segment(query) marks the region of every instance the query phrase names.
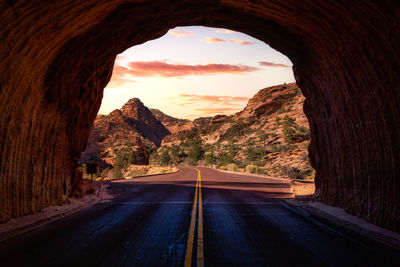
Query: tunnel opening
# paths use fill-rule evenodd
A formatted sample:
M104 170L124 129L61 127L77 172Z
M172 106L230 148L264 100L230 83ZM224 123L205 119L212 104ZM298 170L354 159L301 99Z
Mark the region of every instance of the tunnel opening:
M296 80L306 98L304 109L309 120L312 139L309 156L316 171L316 188L321 201L336 206L376 224L399 231L400 209L400 145L398 138L400 131L400 109L398 105L400 94L398 89L400 62L398 57L399 33L396 29L398 5L391 1L379 2L368 1L361 4L283 1L269 2L183 1L126 2L122 1L102 2L90 6L86 3L65 0L54 5L39 1L19 2L1 6L5 27L2 31L1 91L0 106L1 188L1 221L38 211L44 207L63 202L63 197L71 188L73 173L81 152L85 147L91 127L101 103L102 93L110 78L115 57L127 48L161 36L177 25L201 25L231 29L249 34L267 43L291 59Z
M290 60L263 42L242 33L227 29L193 26L170 29L167 34L160 38L129 49L117 56L111 79L105 90L101 106L86 148L81 157L82 171L87 164L98 163L99 170L96 176L105 179L139 176L172 170L158 166L207 166L224 170L243 172L310 181L314 182L314 171L308 160L308 145L310 138L309 125L303 109L304 98L294 80ZM314 194L310 185L307 192L297 191L297 195ZM126 102L122 108L120 102Z

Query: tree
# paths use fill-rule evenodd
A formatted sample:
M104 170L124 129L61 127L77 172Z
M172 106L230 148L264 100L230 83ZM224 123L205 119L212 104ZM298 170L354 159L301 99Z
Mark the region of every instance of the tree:
M248 145L245 151L246 158L245 161L248 165L249 163L251 164L260 166L263 165L264 157L266 154L266 152L264 148L256 148L252 145Z
M155 150L151 152L149 159L150 164L159 165L160 163L160 161L159 163L160 159L159 155L156 150Z
M134 150L131 150L130 154L129 152L128 163L131 164L135 164L136 162L136 154Z
M222 166L220 165L224 166L230 163L233 163L234 162L232 154L228 153L224 151L225 152L222 152L219 156L219 165Z
M169 165L171 161L171 156L170 158L169 152L168 150L164 150L161 155L160 164L161 165L166 166L164 165Z
M283 133L284 139L286 143L292 143L296 133L295 128L296 124L293 118L292 118L287 115L283 118Z
M112 170L112 174L113 178L119 178L123 176L121 170L122 169L118 166L115 166Z
M217 158L213 152L214 151L211 151L206 154L205 155L205 161L207 165L212 165L216 164L217 160Z
M128 164L128 159L129 155L123 151L119 151L116 155L116 159L114 165L114 167L118 167L121 170L126 168Z
M179 146L178 146L174 144L171 147L171 159L173 163L173 164L177 165L179 162L180 150Z
M202 147L202 141L200 137L198 135L193 138L192 143L189 149L188 156L191 160L193 165L197 164L198 161L202 159L204 155L204 151Z

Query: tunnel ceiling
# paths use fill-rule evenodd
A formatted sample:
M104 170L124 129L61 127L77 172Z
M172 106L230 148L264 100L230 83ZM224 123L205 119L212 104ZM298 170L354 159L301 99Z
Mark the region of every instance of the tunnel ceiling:
M161 36L175 26L199 25L228 28L246 33L267 43L290 58L297 82L306 98L304 108L310 123L312 139L309 149L312 164L316 171L317 196L322 202L341 207L351 213L393 230L400 231L400 137L399 42L399 4L394 1L326 1L261 1L174 1L170 0L142 1L61 0L57 1L20 0L0 2L0 57L0 193L1 221L35 212L48 205L62 203L64 196L70 193L77 178L74 170L100 105L104 88L109 80L116 55L130 47Z

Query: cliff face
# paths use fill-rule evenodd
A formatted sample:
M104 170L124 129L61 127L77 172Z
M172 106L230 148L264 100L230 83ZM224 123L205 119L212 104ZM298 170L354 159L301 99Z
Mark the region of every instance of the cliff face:
M163 152L168 151L173 159L173 149L177 155L188 155L194 140L199 137L202 141L202 148L205 153L206 164L218 166L222 168L231 163L235 163L240 169L248 165L253 165L253 171L274 176L283 176L293 178L312 178L314 170L310 166L308 156L308 147L310 136L308 121L303 111L304 98L295 82L262 89L252 98L248 102L247 106L241 111L231 116L222 115L206 118L196 119L192 128L174 133L165 137L162 142L162 146L158 150L158 157L155 157L156 161L160 159ZM182 156L178 159L174 159L179 163L192 161L186 156Z
M0 34L0 93L0 221L31 213L51 204L61 203L63 194L69 193L74 179L74 168L81 153L84 149L102 99L102 91L109 80L116 55L130 47L161 36L174 26L199 25L229 28L249 34L267 43L289 57L292 62L296 80L305 97L304 110L309 120L311 132L310 158L316 173L316 188L323 202L341 207L374 223L400 231L400 127L399 52L400 41L399 20L399 5L394 1L357 1L351 4L345 1L227 1L223 0L205 1L189 0L185 1L159 0L152 1L98 0L79 1L65 0L54 1L20 0L0 4L1 23Z
M167 128L170 133L175 133L189 129L193 127L193 123L189 120L183 119L178 119L165 114L159 110L157 109L150 109L156 119L159 121Z
M163 124L154 117L152 112L137 98L132 98L119 110L115 110L108 115L98 115L94 123L93 129L89 137L88 145L85 150L81 155L81 162L95 162L99 165L101 169L114 165L117 153L128 147L135 152L135 164L148 164L149 156L148 148L154 148L160 145L163 138L171 133L163 126Z

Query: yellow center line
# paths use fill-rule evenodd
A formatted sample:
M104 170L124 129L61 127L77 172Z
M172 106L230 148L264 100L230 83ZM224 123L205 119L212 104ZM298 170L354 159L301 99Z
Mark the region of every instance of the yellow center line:
M198 224L198 242L197 261L197 265L198 267L202 267L204 266L203 247L203 222L202 203L201 183L201 174L200 170L197 169L198 173L199 189L199 198L198 203L199 201Z
M192 255L193 248L194 234L195 222L197 210L197 201L198 189L199 181L197 176L195 194L193 206L190 227L188 240L186 253L185 260L185 267L191 267Z
M185 267L191 267L193 250L194 236L194 232L197 214L197 205L199 205L198 220L198 227L197 258L197 266L202 267L204 266L203 247L203 224L202 205L201 182L201 174L199 169L196 169L198 173L197 177L195 193L193 207L189 234L185 259Z

